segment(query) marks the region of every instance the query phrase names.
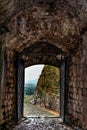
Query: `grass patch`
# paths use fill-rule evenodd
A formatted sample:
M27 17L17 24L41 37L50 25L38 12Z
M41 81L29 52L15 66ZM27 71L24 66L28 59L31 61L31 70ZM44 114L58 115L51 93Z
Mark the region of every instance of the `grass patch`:
M28 104L30 101L32 97L33 96L24 95L24 104Z

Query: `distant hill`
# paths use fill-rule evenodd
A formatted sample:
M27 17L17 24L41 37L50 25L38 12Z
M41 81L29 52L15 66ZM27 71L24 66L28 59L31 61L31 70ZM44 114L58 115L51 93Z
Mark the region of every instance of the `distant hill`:
M32 99L36 102L33 104L37 104L37 103L46 108L54 110L59 112L60 104L60 70L56 67L51 66L47 65L44 66L46 67L44 67L41 75L38 81L35 91L34 95L34 99Z
M29 83L25 84L24 90L24 94L29 95L33 95L35 90L36 84L31 84L33 83L27 84Z

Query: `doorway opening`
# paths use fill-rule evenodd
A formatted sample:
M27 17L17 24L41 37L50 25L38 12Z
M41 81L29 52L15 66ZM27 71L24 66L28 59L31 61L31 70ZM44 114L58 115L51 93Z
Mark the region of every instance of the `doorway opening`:
M60 69L57 67L55 67L50 65L38 64L40 65L36 65L25 68L25 73L24 92L24 111L23 113L24 117L60 117Z

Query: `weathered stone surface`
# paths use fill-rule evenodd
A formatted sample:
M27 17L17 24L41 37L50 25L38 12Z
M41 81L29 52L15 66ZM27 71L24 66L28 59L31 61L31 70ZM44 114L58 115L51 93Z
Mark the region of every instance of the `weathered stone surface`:
M5 76L4 74L5 77L4 82L6 83L3 83L3 87L1 92L2 97L1 100L2 98L1 109L2 110L1 123L0 121L1 124L13 118L14 118L15 114L15 105L16 107L15 102L15 96L16 98L15 91L15 83L16 83L14 75L15 73L15 69L13 64L14 62L14 52L10 50L6 50L6 58L4 66L5 68L5 73L4 71Z
M87 76L86 74L87 74L85 67L86 68L87 68L87 64L86 66L87 60L85 60L86 58L86 47L84 48L81 47L78 51L78 56L74 57L72 61L73 61L73 63L70 68L70 73L73 73L70 76L71 82L70 80L70 84L68 96L69 96L68 99L68 109L69 107L68 115L69 113L68 119L71 120L72 120L72 121L75 125L79 125L78 126L83 128L84 130L87 126L86 125L87 123L85 113L86 115L86 110L87 106L86 102L87 98L87 92L86 94L87 88L87 84L86 86L87 78L86 80ZM81 120L85 119L84 120L84 121Z
M7 25L9 30L7 34L6 32L6 38L5 43L6 41L6 46L17 49L17 51L19 51L23 50L23 48L27 47L30 45L35 43L35 41L40 41L44 40L50 42L48 43L53 43L60 48L65 51L68 50L73 52L74 48L78 48L79 44L81 44L81 38L82 32L85 27L86 17L84 21L82 21L84 19L82 19L80 11L82 11L84 14L85 17L86 13L86 1L83 2L80 0L80 2L59 1L48 1L50 2L42 1L30 1L26 0L26 1L23 0L22 2L16 1L17 2L12 1L8 3L7 9L6 10L13 14L14 14L14 16L8 13L7 17L11 16L10 20ZM2 13L5 7L4 4L7 4L7 2L1 2L1 6L4 7L2 11ZM13 13L12 10L9 10L9 6L13 9ZM77 14L77 9L79 10ZM53 6L53 10L52 8L51 5ZM77 7L78 5L78 9Z
M65 119L66 119L73 124L80 127L84 130L87 130L87 97L86 93L87 89L87 1L85 0L56 0L55 2L52 0L21 0L23 1L15 0L17 1L11 0L0 0L0 41L2 41L1 45L5 48L9 48L11 49L6 49L6 53L3 49L3 57L0 53L0 73L2 73L2 78L0 78L0 85L3 83L2 87L0 86L0 99L1 97L0 104L0 123L8 122L11 118L14 123L15 118L14 114L16 109L15 105L16 95L15 89L16 85L16 78L17 76L15 72L16 70L15 62L15 58L16 58L22 54L21 58L24 62L26 66L37 63L49 63L53 65L59 65L62 61L57 58L56 51L51 55L49 60L49 54L46 54L50 52L50 49L44 52L42 56L40 56L44 50L39 47L40 43L46 42L46 47L49 43L55 46L61 50L61 55L63 55L65 59L69 54L73 60L68 67L69 74L68 79L66 76L66 82L70 82L67 86L66 93L67 98L66 107L67 107L65 115ZM38 47L35 47L33 54L33 56L29 56L25 55L25 50L35 44L38 42ZM17 55L15 55L14 50L17 51ZM4 61L4 66L2 65ZM51 48L52 51L52 45Z
M33 119L31 118L30 118L26 120L19 125L12 129L15 130L35 130L33 129L38 130L45 130L43 129L50 130L58 130L56 129L61 130L79 130L77 129L79 128L75 129L69 126L64 125L60 118L59 119L57 118L36 118L38 119L34 118Z

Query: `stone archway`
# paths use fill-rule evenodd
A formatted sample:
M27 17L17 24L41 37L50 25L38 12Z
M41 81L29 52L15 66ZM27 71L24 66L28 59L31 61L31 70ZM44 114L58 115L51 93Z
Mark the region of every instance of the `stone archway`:
M16 95L17 99L16 98L17 102L17 107L16 105L17 111L17 120L20 120L23 116L23 99L24 83L24 68L32 65L39 64L46 64L55 66L60 68L61 75L60 78L60 89L61 93L60 91L61 96L60 103L61 101L60 106L60 113L61 117L63 120L64 122L65 116L65 108L66 110L65 100L67 100L65 96L66 96L65 92L66 84L66 80L65 82L66 78L65 70L66 60L66 55L64 58L64 55L62 51L60 49L53 45L49 43L45 42L36 42L35 44L27 48L23 48L25 49L20 53L18 55L17 70L18 68L17 75L17 97Z

